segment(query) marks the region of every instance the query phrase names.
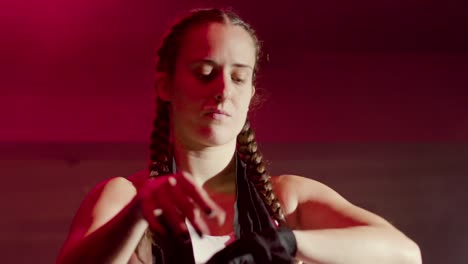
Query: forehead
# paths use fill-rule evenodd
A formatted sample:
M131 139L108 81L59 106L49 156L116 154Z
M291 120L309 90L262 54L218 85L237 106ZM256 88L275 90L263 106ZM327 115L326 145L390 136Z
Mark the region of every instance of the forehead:
M253 39L247 31L242 27L237 25L218 23L207 23L193 27L187 32L182 41L182 45L179 51L179 59L182 61L194 61L204 59L210 59L220 64L244 64L253 67L256 59L256 47Z

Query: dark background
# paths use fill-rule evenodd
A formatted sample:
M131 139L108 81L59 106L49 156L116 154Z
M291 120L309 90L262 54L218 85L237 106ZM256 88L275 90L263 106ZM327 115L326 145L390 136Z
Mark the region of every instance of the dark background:
M148 137L153 116L153 93L155 54L162 36L175 18L194 7L231 6L257 29L269 59L263 62L259 85L266 100L252 118L273 174L294 173L325 182L353 202L385 217L421 245L424 263L468 263L468 254L463 252L468 243L465 185L468 168L468 6L464 1L369 1L232 1L74 1L0 1L0 161L1 193L0 246L4 263L52 263L64 239L72 216L86 193L98 182L115 175L125 176L145 167Z

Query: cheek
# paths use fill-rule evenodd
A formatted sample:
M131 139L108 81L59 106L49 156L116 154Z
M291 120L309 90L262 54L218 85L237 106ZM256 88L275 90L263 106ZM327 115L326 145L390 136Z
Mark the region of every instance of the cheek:
M244 125L243 124L247 117L249 109L250 99L250 94L247 93L243 95L236 98L238 99L234 101L235 106L237 114L236 121L235 120L236 124Z
M238 104L240 108L245 110L247 113L251 100L252 96L251 89L249 91L248 87L247 89L245 89L239 97Z
M174 84L172 91L172 99L173 103L179 106L179 107L186 108L190 105L192 105L200 101L203 96L202 91L203 91L193 79L180 77Z

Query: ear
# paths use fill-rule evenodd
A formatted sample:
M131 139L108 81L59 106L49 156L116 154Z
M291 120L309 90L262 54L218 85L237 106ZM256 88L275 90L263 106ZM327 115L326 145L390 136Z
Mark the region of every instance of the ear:
M170 101L170 94L169 75L168 77L167 73L156 73L156 78L155 87L157 95L164 101Z
M251 99L252 98L253 98L255 94L255 87L253 84L252 89Z

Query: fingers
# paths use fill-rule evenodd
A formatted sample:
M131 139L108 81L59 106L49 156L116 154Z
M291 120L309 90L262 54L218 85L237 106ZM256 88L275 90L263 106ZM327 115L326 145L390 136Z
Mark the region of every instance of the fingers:
M204 190L196 185L191 178L183 173L179 173L176 175L176 179L181 179L177 182L180 182L180 186L183 192L187 195L200 207L203 212L211 217L215 217L217 220L219 225L223 224L226 216L224 211L214 202Z
M140 202L141 212L143 216L148 223L151 230L165 236L166 232L164 228L157 219L162 213L162 209L157 209L157 208L152 198L151 189L147 188L144 188L138 193Z
M187 228L185 224L185 217L181 213L179 209L179 205L174 200L174 196L173 192L175 188L164 188L158 192L157 201L161 208L161 216L158 218L162 224L166 226L171 229L174 233L178 235L182 235L188 232Z
M204 213L211 217L216 218L219 225L223 224L225 220L225 213L209 196L206 191L196 185L190 177L181 173L173 175L160 177L148 180L144 186L139 190L139 195L142 214L153 231L162 235L166 235L169 230L179 235L186 235L188 232L185 222L185 216L200 236L204 233L209 233L209 229L207 224L201 214Z
M181 212L181 214L186 216L191 223L194 228L199 236L201 237L203 233L209 233L209 229L204 221L201 217L200 213L200 209L196 207L193 203L188 197L180 188L176 179L170 176L169 182L173 187L171 190L171 195L173 198L176 205L177 203L177 207Z

